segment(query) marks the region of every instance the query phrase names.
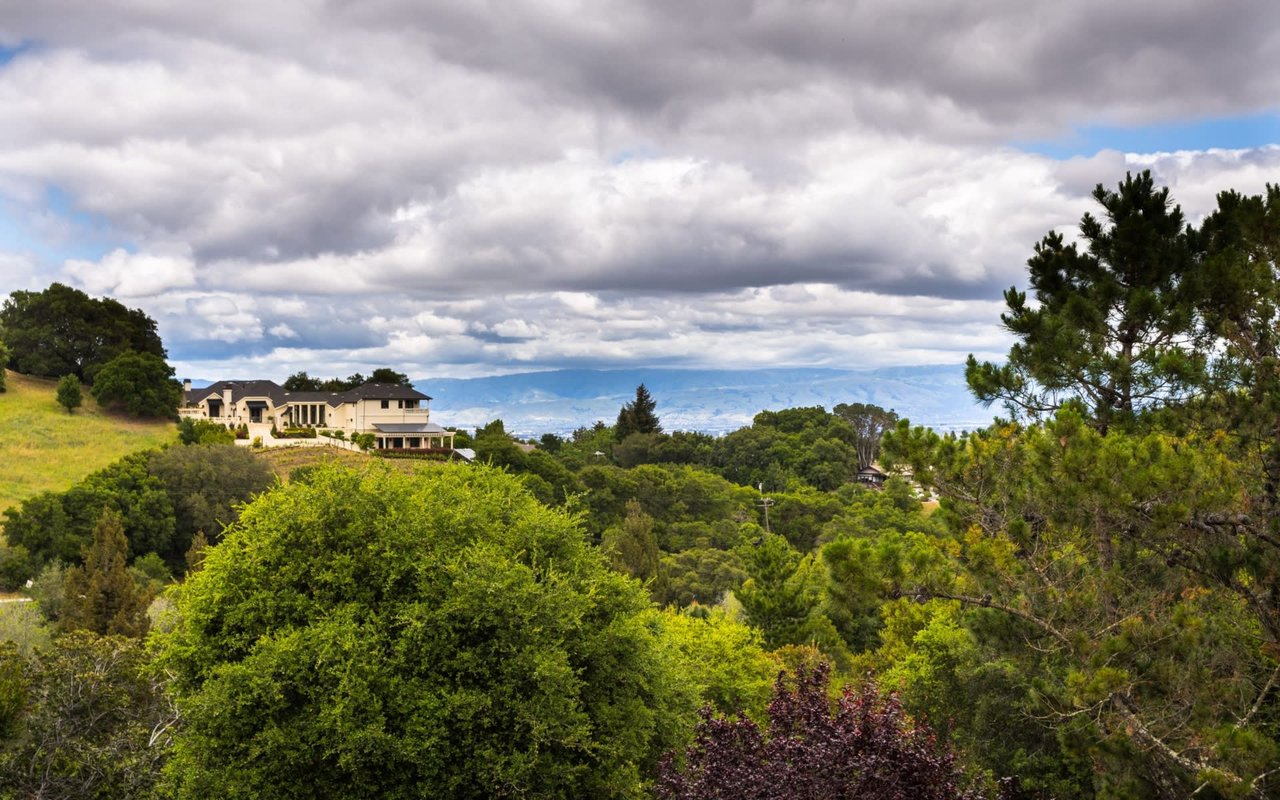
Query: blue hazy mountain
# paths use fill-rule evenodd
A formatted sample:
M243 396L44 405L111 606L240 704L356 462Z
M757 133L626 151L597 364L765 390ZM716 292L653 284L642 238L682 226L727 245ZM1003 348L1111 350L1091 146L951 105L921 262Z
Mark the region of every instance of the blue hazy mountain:
M840 403L869 402L894 411L916 423L942 430L972 429L988 425L994 413L974 402L965 385L962 364L853 370L790 368L747 370L628 369L616 370L562 370L468 379L433 378L415 381L416 388L432 396L432 419L445 426L471 429L500 417L508 431L524 437L549 432L564 434L600 419L612 425L621 406L633 398L636 386L643 382L656 400L658 414L666 430L696 430L720 434L748 425L758 411L821 405L829 409Z

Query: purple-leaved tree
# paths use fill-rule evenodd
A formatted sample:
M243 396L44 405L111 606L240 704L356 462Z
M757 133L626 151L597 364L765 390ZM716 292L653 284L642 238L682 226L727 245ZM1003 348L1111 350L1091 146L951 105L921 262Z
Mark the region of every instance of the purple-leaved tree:
M977 789L965 788L963 774L951 752L942 746L928 728L909 719L895 696L882 696L870 682L857 691L847 690L833 705L828 696L830 666L824 663L812 670L800 669L789 684L780 676L767 712L768 730L748 718L717 719L707 707L681 765L674 754L669 752L660 765L655 795L661 800L836 800L847 797L862 800L980 800L983 796Z

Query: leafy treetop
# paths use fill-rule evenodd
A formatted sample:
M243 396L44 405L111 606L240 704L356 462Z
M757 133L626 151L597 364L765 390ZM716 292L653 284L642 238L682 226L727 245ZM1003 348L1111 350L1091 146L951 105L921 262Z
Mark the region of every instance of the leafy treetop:
M99 369L112 359L127 351L149 354L160 359L167 357L154 321L139 309L130 309L110 298L96 299L79 290L55 282L43 291L14 291L0 308L0 335L9 345L8 365L19 372L53 378L74 373L83 383L94 383Z
M697 700L675 675L647 619L649 603L639 584L610 570L570 515L540 505L514 477L496 470L442 466L410 476L374 467L360 473L331 464L257 499L187 582L179 598L179 626L156 641L159 668L171 671L184 723L170 763L178 798L210 796L296 797L300 785L317 797L637 797L659 754L674 745Z
M181 386L173 377L174 371L161 357L151 354L128 351L114 358L100 369L91 391L96 401L103 406L119 406L132 415L150 417L173 417L181 400Z
M306 371L300 371L291 375L285 381L282 387L289 391L314 391L337 392L348 391L369 382L410 387L412 384L407 374L383 367L374 370L367 378L361 373L357 372L345 379L337 378L324 379L311 377Z
M952 753L938 743L930 729L908 719L896 697L882 697L869 682L856 692L847 689L833 707L828 695L830 666L822 662L814 671L800 667L791 686L780 676L767 711L767 729L748 719L718 719L706 708L692 744L685 753L683 766L671 754L661 765L656 795L661 800L718 800L731 797L746 800L822 800L855 796L861 800L978 800L980 793L965 788L965 779Z

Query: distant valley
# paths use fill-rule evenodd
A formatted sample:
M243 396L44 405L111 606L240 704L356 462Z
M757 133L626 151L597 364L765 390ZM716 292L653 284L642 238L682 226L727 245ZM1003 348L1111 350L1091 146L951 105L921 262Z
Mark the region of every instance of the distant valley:
M432 396L432 419L448 427L471 429L500 417L509 432L528 437L550 432L563 434L600 419L612 425L622 404L633 398L635 387L643 381L658 403L657 411L666 430L694 430L720 434L748 425L760 410L821 405L829 409L839 403L864 402L892 409L910 421L940 430L972 429L985 426L998 409L987 409L974 402L965 385L962 365L935 365L856 370L805 368L738 370L629 369L621 370L562 370L470 379L430 378L415 381L416 388Z

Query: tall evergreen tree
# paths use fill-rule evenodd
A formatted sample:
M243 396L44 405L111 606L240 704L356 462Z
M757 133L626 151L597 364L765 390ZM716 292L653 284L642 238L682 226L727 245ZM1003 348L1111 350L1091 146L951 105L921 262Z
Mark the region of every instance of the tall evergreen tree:
M86 552L84 564L69 571L66 578L66 605L62 623L69 629L84 629L103 635L119 635L139 637L146 633L148 626L146 611L149 599L138 590L127 569L128 546L121 516L114 511L104 510L94 530L93 542Z
M5 369L9 361L10 356L10 352L2 340L0 343L0 392L6 391L5 378Z
M982 402L1002 401L1011 413L1032 416L1049 413L1069 401L1083 401L1099 428L1127 419L1146 408L1181 399L1197 386L1204 369L1203 349L1198 351L1193 299L1188 278L1198 261L1195 235L1185 225L1180 208L1172 203L1167 189L1155 189L1149 170L1137 176L1128 175L1115 192L1098 185L1092 195L1105 212L1103 221L1086 212L1079 225L1085 251L1051 231L1037 246L1027 265L1034 302L1029 304L1027 294L1011 287L1004 295L1009 311L1001 316L1004 327L1018 338L1003 366L969 358L965 374L971 389Z
M619 441L634 433L662 433L662 428L659 419L655 412L656 403L642 382L636 389L634 401L625 404L620 410L615 427L615 436Z

